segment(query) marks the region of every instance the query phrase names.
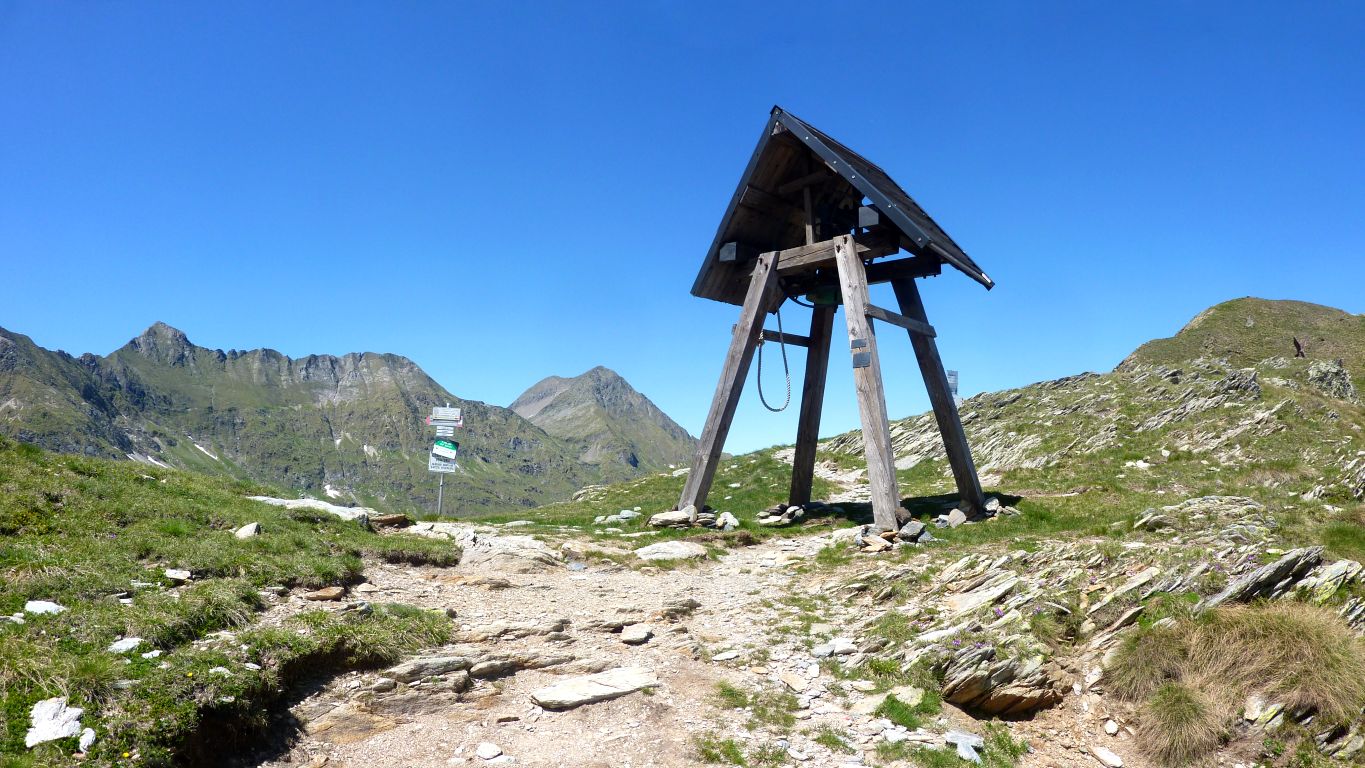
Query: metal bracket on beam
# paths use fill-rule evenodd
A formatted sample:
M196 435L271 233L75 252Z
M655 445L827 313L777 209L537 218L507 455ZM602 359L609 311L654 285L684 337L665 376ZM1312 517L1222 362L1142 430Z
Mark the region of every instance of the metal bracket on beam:
M866 315L870 318L883 321L902 328L912 333L931 338L937 337L935 329L927 323L907 317L873 305L868 305L866 309Z

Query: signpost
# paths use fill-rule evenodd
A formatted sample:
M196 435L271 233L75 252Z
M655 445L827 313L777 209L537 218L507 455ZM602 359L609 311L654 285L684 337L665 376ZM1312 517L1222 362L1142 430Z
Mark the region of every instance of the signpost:
M439 478L436 514L442 515L444 479L445 474L459 471L457 462L459 443L451 439L456 428L463 426L462 412L460 408L452 407L448 405L444 407L433 407L431 413L424 421L435 429L436 437L429 455L428 471L438 473Z

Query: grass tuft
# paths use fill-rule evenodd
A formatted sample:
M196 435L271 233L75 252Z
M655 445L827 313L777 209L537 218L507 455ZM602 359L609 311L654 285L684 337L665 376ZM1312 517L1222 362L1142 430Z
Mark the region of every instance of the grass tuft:
M1302 604L1277 602L1260 605L1221 608L1167 625L1142 628L1125 641L1108 675L1111 690L1123 699L1142 703L1139 733L1141 746L1161 763L1172 765L1194 761L1215 747L1248 696L1254 694L1294 710L1316 712L1320 722L1335 725L1346 724L1365 707L1365 644L1337 616L1321 608Z

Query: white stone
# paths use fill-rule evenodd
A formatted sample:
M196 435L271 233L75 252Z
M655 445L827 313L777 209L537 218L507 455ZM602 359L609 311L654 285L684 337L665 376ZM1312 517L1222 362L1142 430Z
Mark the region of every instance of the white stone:
M245 539L257 536L261 533L261 526L259 522L252 522L241 527L234 532L234 536L238 539Z
M66 697L56 697L40 701L34 705L31 711L31 726L26 735L25 742L26 747L31 748L41 743L78 735L81 731L80 719L83 713L81 708L68 707Z
M741 651L731 650L719 653L712 657L712 660L721 662L736 659L741 655Z
M638 667L623 667L596 674L573 678L532 692L530 696L534 703L547 709L568 709L583 705L616 698L647 688L656 686L660 683L651 671Z
M182 583L190 580L193 577L191 571L184 569L165 569L163 573L166 578L176 583Z
M86 752L92 747L96 740L96 732L91 728L86 728L81 732L78 744L79 751Z
M620 637L621 641L628 645L640 645L649 641L653 636L653 631L651 627L645 624L632 624L623 628Z
M483 760L492 760L502 755L502 749L498 746L490 742L481 742L476 749L476 755Z
M120 639L111 644L107 649L108 653L122 654L134 650L144 642L142 638L132 637Z
M25 602L24 611L28 613L40 615L45 614L57 614L68 610L64 607L52 601L34 600Z
M1123 764L1123 760L1116 754L1110 750L1104 747L1096 745L1091 745L1090 750L1095 757L1107 768L1122 768Z
M1104 729L1107 735L1113 736L1117 734L1119 730L1119 726L1114 720L1110 719L1104 725Z
M640 559L648 561L653 560L688 559L698 559L707 557L707 550L703 545L692 542L680 541L665 541L650 545L634 550L636 556Z

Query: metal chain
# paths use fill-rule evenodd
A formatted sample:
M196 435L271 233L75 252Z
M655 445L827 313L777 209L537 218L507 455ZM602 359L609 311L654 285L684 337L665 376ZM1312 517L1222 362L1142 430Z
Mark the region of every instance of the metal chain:
M775 413L784 411L790 406L792 391L790 373L786 354L783 328L779 305L775 312L777 319L779 342L784 372L786 391L785 400L781 407L775 408L768 403L764 395L762 386L763 352L764 340L760 333L757 366L757 387L761 403L768 410Z

